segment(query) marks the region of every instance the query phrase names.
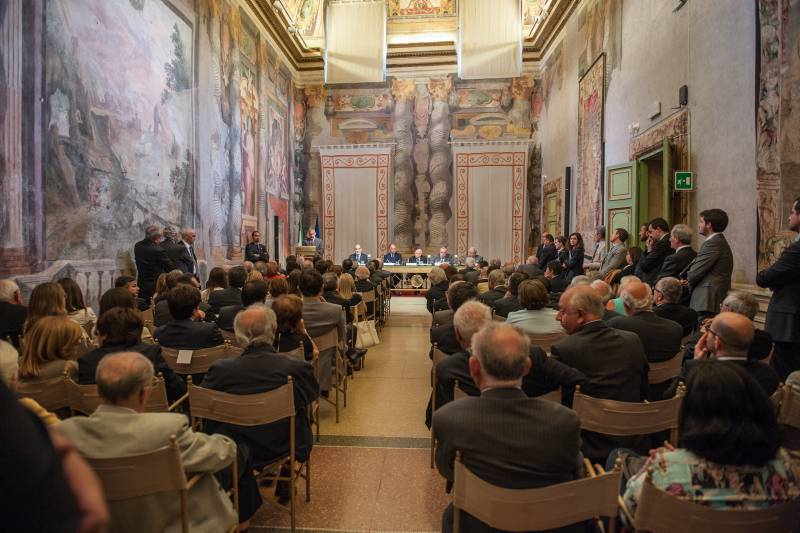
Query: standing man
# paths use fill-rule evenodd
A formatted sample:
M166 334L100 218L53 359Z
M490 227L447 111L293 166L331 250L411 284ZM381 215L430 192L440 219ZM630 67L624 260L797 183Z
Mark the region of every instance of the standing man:
M670 277L679 278L681 274L694 259L698 253L691 248L692 231L689 226L682 224L678 224L673 227L670 233L670 245L674 252L665 258L660 271L657 277L659 280L666 277Z
M269 262L270 256L265 246L260 243L260 232L256 230L251 233L251 242L245 246L245 259L254 263L259 262L257 261Z
M434 258L433 263L434 265L438 265L442 263L452 264L452 256L448 252L447 246L440 246L439 254Z
M590 270L599 270L602 264L606 254L606 250L605 233L606 231L604 226L598 226L595 231L595 245L591 256L585 255L586 260L584 264L584 267Z
M356 244L354 248L354 253L348 257L353 261L354 264L364 265L368 260L368 255L362 252L361 244Z
M397 252L396 244L392 243L389 247L389 252L383 256L383 261L384 265L389 264L398 265L402 265L402 255Z
M690 307L697 311L701 320L713 316L719 312L720 305L730 289L733 266L733 258L731 250L722 232L727 228L729 218L726 212L720 209L709 209L700 213L700 220L698 226L699 234L707 236L696 257L689 265L684 283L691 291Z
M616 228L611 240L612 246L601 263L599 270L601 278L606 276L609 272L616 269L620 269L625 265L627 252L626 244L629 234L624 228Z
M777 262L767 269L758 273L756 281L759 286L772 289L773 293L767 311L765 329L773 338L775 350L770 363L782 381L792 372L800 369L800 275L800 236L797 236L791 245L785 248ZM796 198L789 215L789 229L796 232L800 230L800 198Z
M317 255L322 256L324 251L322 240L316 236L315 228L310 228L308 233L308 237L306 240L305 245L310 246L315 246Z
M134 245L134 258L138 275L138 285L140 289L140 297L148 301L155 291L155 284L160 274L168 272L174 268L173 262L169 257L167 253L159 244L162 238L161 230L158 226L150 225L145 230L145 238Z
M193 246L193 244L196 239L196 230L192 228L184 228L181 232L181 240L178 244L183 247L182 260L182 264L178 265L181 270L186 273L192 274L195 278L199 279L198 272L197 258Z
M537 249L537 254L538 264L545 267L549 262L557 259L557 253L554 242L554 237L548 233L544 233L542 236L541 243Z
M670 245L670 235L668 223L662 218L655 218L650 223L649 228L649 233L651 238L643 252L637 268L641 271L641 279L652 286L656 281L666 257L674 253Z

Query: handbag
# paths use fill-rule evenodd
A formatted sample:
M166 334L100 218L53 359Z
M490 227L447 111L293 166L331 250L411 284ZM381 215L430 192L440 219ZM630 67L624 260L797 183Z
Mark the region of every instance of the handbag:
M380 344L380 340L375 327L375 320L364 320L355 324L357 329L357 335L355 345L356 348L365 349Z

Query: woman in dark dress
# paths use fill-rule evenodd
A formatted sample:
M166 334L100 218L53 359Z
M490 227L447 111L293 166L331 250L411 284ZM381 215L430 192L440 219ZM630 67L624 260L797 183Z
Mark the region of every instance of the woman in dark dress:
M560 263L563 270L569 258L569 248L567 238L563 236L558 236L555 241L555 245L557 252L557 256L556 260Z
M565 265L566 279L570 280L576 276L583 274L584 250L583 240L581 234L576 232L569 235L569 245L570 249L569 253L569 257Z
M272 304L272 309L275 313L277 321L277 327L273 346L277 352L290 352L300 347L302 342L304 350L304 358L309 362L319 355L319 351L305 328L304 322L302 317L303 303L299 296L291 295L280 295Z

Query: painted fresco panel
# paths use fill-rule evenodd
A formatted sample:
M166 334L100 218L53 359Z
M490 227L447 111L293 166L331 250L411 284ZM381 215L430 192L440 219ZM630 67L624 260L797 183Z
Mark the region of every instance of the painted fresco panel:
M388 16L392 18L421 17L431 17L452 16L456 16L456 0L389 0L389 7Z
M576 201L576 230L586 236L592 235L594 230L602 221L603 124L604 83L605 55L601 55L579 82L578 141L578 161L576 173L577 192Z

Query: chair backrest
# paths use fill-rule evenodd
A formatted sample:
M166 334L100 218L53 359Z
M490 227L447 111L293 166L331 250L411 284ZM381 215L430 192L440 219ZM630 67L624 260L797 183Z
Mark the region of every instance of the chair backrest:
M188 388L192 417L222 422L242 426L255 426L267 424L294 416L296 412L294 405L293 383L290 375L287 384L273 390L256 394L240 395L223 392L196 386L189 381Z
M532 346L539 346L544 352L549 353L552 345L568 335L563 330L563 332L543 334L527 333L529 339Z
M460 388L458 380L454 380L454 400L458 400L469 396L464 390Z
M238 346L239 342L234 332L229 331L221 329L220 331L222 336L225 341L230 343L233 346Z
M23 382L21 381L17 383L16 392L22 397L31 398L47 410L52 411L68 407L70 404L65 385L65 380L64 376L59 376L50 379L37 382Z
M369 303L374 302L376 297L375 295L375 291L373 290L374 291L363 292L359 292L357 293L361 295L363 303Z
M145 412L165 412L169 411L169 402L163 377L159 376L155 377L153 383L145 408Z
M179 349L162 347L162 354L166 362L176 373L183 374L193 374L206 372L211 365L217 360L227 358L237 357L241 354L243 350L226 342L225 344L214 347L195 350L191 350L191 361L187 364L178 363Z
M179 491L187 489L187 479L182 465L180 453L175 436L171 436L171 444L150 452L114 458L95 458L87 457L86 459L101 480L106 498L110 502L135 498L167 491Z
M149 321L151 324L154 322L154 307L151 306L141 312L141 317L143 321L145 323Z
M336 327L333 327L325 333L313 338L312 339L320 353L324 352L339 345L338 331Z
M617 499L621 480L621 472L617 470L595 477L562 483L542 488L524 489L507 489L490 484L469 471L457 456L454 467L453 504L455 508L465 511L494 528L511 531L525 531L553 529L598 517L615 517L618 509Z
M434 367L446 359L448 355L439 349L437 345L434 345L432 351L432 359Z
M800 429L800 390L792 386L784 385L778 390L783 394L780 398L780 403L778 409L778 423L792 427L796 429Z
M277 352L278 354L297 359L305 360L305 352L304 345L301 344L300 346L292 350L284 352Z
M655 384L662 383L679 375L683 364L683 350L679 350L673 357L665 361L656 363L650 363L648 375L648 380L650 384Z
M683 392L681 387L675 397L667 400L645 403L624 402L612 400L594 398L580 393L579 386L574 394L573 409L581 420L581 428L587 430L613 436L624 436L645 435L667 430L678 428L678 415Z
M648 479L642 485L634 520L634 524L637 530L645 530L654 533L688 533L692 532L715 533L780 533L798 530L800 511L800 499L758 510L724 509L715 509L689 501L677 498L654 486Z
M103 401L98 392L97 384L79 384L75 382L69 377L65 377L64 380L70 409L90 416Z
M555 390L536 397L536 398L549 401L560 404L562 403L562 392L561 387Z

